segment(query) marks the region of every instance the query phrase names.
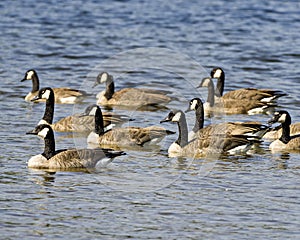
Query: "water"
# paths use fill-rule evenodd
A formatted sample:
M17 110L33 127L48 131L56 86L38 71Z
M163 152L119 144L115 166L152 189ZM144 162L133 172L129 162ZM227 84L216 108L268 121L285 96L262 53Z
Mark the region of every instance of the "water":
M30 82L19 83L26 71L32 67L38 71L42 86L69 86L86 89L95 93L103 89L102 85L91 90L92 82L99 71L110 69L118 79L117 88L140 85L154 88L161 87L171 90L178 99L167 107L185 110L188 99L198 93L192 88L215 66L221 66L226 72L226 90L251 86L283 90L290 94L279 101L280 107L289 111L293 121L299 121L299 66L300 60L299 35L300 20L299 16L300 4L296 1L285 2L252 0L242 3L235 1L203 1L199 4L183 1L161 2L139 1L73 1L68 3L56 1L0 1L1 22L1 71L1 138L2 150L0 155L1 187L1 238L6 239L60 238L71 239L103 238L166 239L184 238L189 239L246 239L261 238L292 239L299 238L299 176L299 153L271 154L268 150L268 143L263 143L261 152L248 156L240 156L210 160L173 159L167 157L167 148L177 136L169 136L157 148L140 151L129 150L127 155L117 158L112 166L97 173L81 172L58 172L54 174L28 169L26 162L30 156L41 153L43 142L33 136L24 135L39 121L45 105L25 103L23 98L30 89ZM134 116L136 125L157 125L167 114L169 110L163 109L151 112L127 111L122 109L117 111ZM56 134L57 148L85 146L84 139L65 138L64 134ZM83 109L85 104L56 106L55 120ZM233 120L251 120L268 121L268 116L238 116L227 117ZM167 129L176 130L176 125L164 124ZM188 120L192 126L193 114L188 114ZM206 92L200 90L204 99ZM90 98L87 103L95 101Z

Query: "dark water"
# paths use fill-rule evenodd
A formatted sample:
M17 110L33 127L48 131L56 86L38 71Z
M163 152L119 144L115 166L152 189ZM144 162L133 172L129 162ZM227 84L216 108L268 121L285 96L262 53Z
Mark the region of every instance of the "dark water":
M55 174L27 169L27 161L31 156L42 152L43 141L24 133L34 127L42 115L44 104L31 104L23 101L31 86L29 82L19 83L29 68L37 69L42 86L70 86L98 93L104 86L91 89L92 82L99 71L108 70L117 78L117 88L139 85L170 90L177 99L167 107L186 109L188 100L198 94L205 98L205 91L198 92L193 87L215 66L222 66L227 74L226 90L250 86L283 90L290 95L279 100L280 107L289 110L293 121L299 121L300 59L299 35L300 23L300 4L296 1L283 2L279 1L204 1L197 3L182 1L163 2L139 1L71 1L65 3L58 1L1 1L0 74L1 143L2 149L0 156L1 239L33 238L96 239L128 238L141 239L254 239L295 239L300 237L299 178L300 158L298 153L282 154L273 154L268 151L268 143L263 143L261 151L250 156L195 160L167 158L167 149L177 136L168 137L156 148L139 151L129 150L127 155L117 158L111 166L96 173L76 172L59 172ZM133 116L136 120L132 125L156 125L170 110L162 109L154 112L115 110ZM54 120L83 110L85 104L71 105L57 105ZM66 138L64 134L56 134L57 147L61 148L85 145L85 139ZM268 116L239 116L227 117L233 120L251 120L268 121ZM164 124L166 128L176 130L176 125ZM191 126L193 115L189 113L188 118ZM90 98L88 104L96 99Z

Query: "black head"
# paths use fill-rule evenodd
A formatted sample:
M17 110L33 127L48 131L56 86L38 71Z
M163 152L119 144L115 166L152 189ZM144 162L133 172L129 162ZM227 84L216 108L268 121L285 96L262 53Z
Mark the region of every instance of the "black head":
M49 87L45 87L45 88L40 89L38 93L31 101L36 101L40 99L44 99L47 100L51 98L52 97L54 97L54 94L53 89Z
M204 87L208 87L212 85L213 83L211 78L207 77L205 78L203 78L200 84L197 88Z
M24 78L20 81L22 82L28 80L33 80L31 79L35 76L37 76L37 74L35 70L33 69L31 69L26 72Z
M87 107L86 108L84 112L84 115L95 115L96 110L98 105L94 104L92 104Z
M203 103L200 98L192 98L194 99L190 100L188 109L184 112L187 112L192 111L196 111L199 107L203 106Z
M93 87L97 86L97 85L102 83L111 81L113 80L113 76L106 72L101 72L97 77Z
M179 122L181 118L181 117L184 113L182 111L178 110L179 111L171 111L168 115L167 117L160 121L160 123L167 122Z
M47 138L48 137L51 135L53 135L53 131L51 127L52 126L50 126L46 124L43 124L36 126L35 129L32 130L28 132L26 132L26 134L37 135L43 138Z
M218 67L214 68L213 68L211 72L211 78L216 78L218 79L225 76L225 74L222 68Z
M274 113L274 115L271 120L268 121L269 124L273 124L277 122L282 123L284 123L290 125L291 123L291 118L288 112L283 110L279 111L278 111Z

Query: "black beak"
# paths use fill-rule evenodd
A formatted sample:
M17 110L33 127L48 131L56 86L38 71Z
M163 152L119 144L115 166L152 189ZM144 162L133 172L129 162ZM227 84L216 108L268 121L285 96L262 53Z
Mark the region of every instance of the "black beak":
M172 120L168 117L170 116L167 116L167 117L160 121L160 123L169 122Z
M189 108L185 110L185 113L193 111Z
M277 122L279 117L277 116L273 116L272 119L271 118L268 122L269 125L271 125Z
M26 78L25 78L20 81L21 82L23 82L27 80Z
M36 134L35 129L32 130L25 133L28 135L37 135L37 132Z
M91 87L94 88L99 84L98 81L95 81L94 85Z

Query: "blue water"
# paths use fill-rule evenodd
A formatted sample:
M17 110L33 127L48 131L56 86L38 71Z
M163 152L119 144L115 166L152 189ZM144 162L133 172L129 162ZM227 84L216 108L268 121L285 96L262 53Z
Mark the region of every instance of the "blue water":
M227 80L225 91L243 87L271 88L285 91L289 95L279 100L279 107L289 111L294 122L299 121L300 59L299 31L300 27L300 3L296 1L211 1L205 0L198 3L185 1L70 1L66 3L59 1L4 1L0 2L1 51L0 60L1 142L2 148L0 159L1 238L6 239L57 239L122 239L127 238L142 239L295 239L300 237L299 179L300 159L299 153L273 154L268 150L268 143L263 143L261 151L252 155L199 160L168 158L167 153L168 146L175 140L176 136L167 137L156 149L128 150L127 155L116 158L111 166L97 173L75 172L58 172L54 174L27 169L27 160L42 151L43 142L33 136L24 135L41 119L45 104L33 104L25 102L23 98L30 90L30 82L20 82L27 70L33 68L37 70L42 86L66 86L83 89L96 94L104 87L90 88L98 72L106 70L114 74L117 88L142 86L169 89L178 100L168 105L169 110L175 108L185 110L189 99L199 94L205 99L205 91L193 89L210 71L213 66L221 66L225 71ZM135 118L135 122L129 124L142 126L157 125L168 113L168 108L157 111L128 111L121 109L116 111L128 114ZM95 102L95 98L91 98L84 104L56 106L55 120L83 110L85 104ZM57 148L85 146L85 138L66 138L64 134L56 134ZM231 120L258 120L266 123L268 115L248 116L236 115L227 118ZM164 124L166 128L177 131L176 125ZM193 121L193 113L186 116L191 127Z

